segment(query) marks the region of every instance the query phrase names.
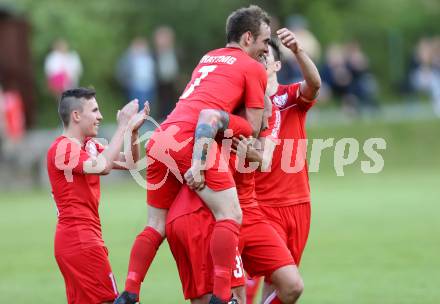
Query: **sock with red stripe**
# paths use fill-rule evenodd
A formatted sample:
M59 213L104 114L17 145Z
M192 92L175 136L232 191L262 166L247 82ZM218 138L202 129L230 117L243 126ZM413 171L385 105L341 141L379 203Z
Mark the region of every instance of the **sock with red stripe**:
M128 272L125 284L125 291L139 295L141 283L142 283L160 245L164 239L158 231L150 227L146 227L136 238L131 250Z
M211 238L210 245L210 252L212 257L214 268L213 293L215 296L223 301L228 301L231 296L231 277L232 271L235 265L235 257L237 250L239 236L240 226L239 224L232 220L220 220L215 224Z

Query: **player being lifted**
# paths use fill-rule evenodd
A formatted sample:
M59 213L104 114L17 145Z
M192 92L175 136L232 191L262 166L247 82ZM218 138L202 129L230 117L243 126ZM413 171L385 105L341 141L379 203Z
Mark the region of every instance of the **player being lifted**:
M268 303L292 303L296 301L296 275L294 261L288 249L273 227L267 222L256 201L254 178L255 170L259 167L264 170L270 162L271 153L265 153L264 149L257 150L246 148L251 143L242 136L243 141L233 140L239 148L232 150L239 153L238 164L234 153L230 155L230 166L233 171L243 216L243 223L241 229L239 247L241 258L237 256L235 260L236 267L233 272L234 294L239 303L244 303L244 297L245 291L243 285L244 274L241 264L242 257L245 270L252 275L268 276L272 281L277 291L277 297ZM206 303L206 294L212 291L212 284L208 275L211 265L207 256L208 241L212 230L213 220L208 210L194 192L188 191L187 186L183 186L170 211L167 226L168 241L176 261L181 279L185 297L191 299L192 303ZM223 121L227 113L216 114L216 110L205 110L200 116L198 127L204 125L214 131L224 125ZM262 147L273 148L273 144L268 144L275 139L267 136L273 132L270 128L261 132ZM190 176L186 176L189 187L197 189L202 182L195 181ZM250 162L244 166L245 157L254 162L251 170ZM222 141L223 147L228 145L227 141ZM269 126L275 125L274 121L270 121ZM261 129L266 129L265 122Z
M173 111L153 135L147 147L147 156L154 159L149 153L153 145L168 145L155 140L160 132L172 126L178 126L180 130L174 139L181 142L194 137L199 113L204 109L215 109L230 113L242 105L246 108L246 118L252 127L254 135L258 134L261 126L267 77L266 72L261 64L255 60L264 55L268 50L268 43L270 39L269 16L257 5L236 10L228 17L226 26L227 42L226 47L208 52L200 61L193 73L191 79ZM179 191L183 181L182 175L186 173L205 180L206 188L201 195L216 219L210 244L210 250L214 267L213 280L213 296L210 303L225 303L231 298L231 274L233 267L242 216L233 177L230 171L218 170L219 162L205 171L192 161L194 139L187 146L179 150L169 149L168 152L175 161L177 168L156 160L147 169L147 185L157 185L166 177L162 187L151 187L147 189L148 219L147 226L136 238L131 251L125 290L115 302L119 304L128 303L135 303L139 296L140 286L153 259L165 235L165 227L167 212ZM245 120L230 116L227 128L231 125L248 124ZM196 139L209 138L210 134L199 130ZM220 157L220 151L216 149L215 154Z

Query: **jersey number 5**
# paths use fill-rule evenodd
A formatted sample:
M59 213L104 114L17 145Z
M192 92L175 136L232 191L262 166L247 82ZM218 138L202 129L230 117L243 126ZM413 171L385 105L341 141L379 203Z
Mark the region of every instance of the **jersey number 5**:
M209 66L204 66L199 69L198 72L198 73L202 73L201 74L198 78L197 77L188 89L181 95L180 99L184 99L188 97L194 90L198 85L200 85L201 80L208 76L208 74L216 69L217 65L207 65Z

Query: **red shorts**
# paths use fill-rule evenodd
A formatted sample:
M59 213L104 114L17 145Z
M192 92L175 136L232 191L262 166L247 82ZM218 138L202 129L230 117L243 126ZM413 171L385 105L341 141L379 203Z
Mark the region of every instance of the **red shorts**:
M168 223L166 227L166 233L169 246L176 262L183 289L185 299L195 299L207 294L212 293L213 287L213 268L212 259L210 253L210 241L212 232L215 224L215 220L211 212L205 206L192 213L181 216ZM237 250L236 261L236 269L233 271L231 279L231 287L236 287L245 285L245 276L239 253Z
M307 241L310 228L311 212L311 204L308 202L282 207L276 207L260 206L261 209L270 223L274 227L278 234L283 240L289 249L294 259L295 263L299 266L304 249Z
M288 265L294 265L294 261L287 247L275 230L266 219L259 207L243 208L243 222L241 227L239 247L243 262L244 268L250 277L261 276L270 277L273 272L281 267Z
M147 146L146 151L149 162L147 170L147 196L148 204L154 207L162 209L169 209L179 191L184 180L183 176L191 165L194 142L194 126L186 123L174 124L162 125L160 130L158 129L154 132ZM212 154L208 157L212 163L205 172L205 179L207 187L215 191L220 191L235 187L235 183L227 163L221 154L220 148L217 144L212 146Z
M97 246L79 250L70 254L61 254L55 256L57 262L65 281L67 299L69 304L82 304L86 303L95 304L112 301L117 297L118 293L114 277L108 259L108 252L106 247Z

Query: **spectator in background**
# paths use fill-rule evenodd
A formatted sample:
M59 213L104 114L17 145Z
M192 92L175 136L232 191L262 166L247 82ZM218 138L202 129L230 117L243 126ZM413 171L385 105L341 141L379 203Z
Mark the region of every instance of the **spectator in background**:
M65 40L59 39L54 42L52 51L46 56L44 68L49 91L58 99L62 92L68 89L78 86L80 77L82 73L82 64L79 56L75 51L69 50L69 46Z
M297 15L292 15L287 18L287 28L293 32L298 40L300 41L304 50L314 62L319 62L321 53L321 48L320 44L316 38L308 29L308 23L304 16ZM296 60L295 56L293 56L291 51L283 46L281 46L282 58L282 70L278 73L279 83L285 84L297 82L302 80L302 75Z
M416 48L414 62L415 60L415 65L411 74L410 79L412 87L416 90L428 93L432 100L435 114L440 117L440 35L431 39L428 38L424 38L420 40Z
M377 88L377 83L375 78L369 69L369 64L368 59L361 49L359 44L356 42L352 42L345 45L345 49L347 66L351 73L352 77L352 81L350 87L350 98L354 98L353 102L358 112L361 112L371 110L375 110L378 105L376 100Z
M345 99L346 100L349 93L350 86L352 82L352 75L346 63L343 46L338 44L332 44L327 48L325 56L325 61L322 69L321 74L325 87L328 88L329 93L340 103L345 104Z
M159 117L165 117L174 109L177 98L178 99L176 86L179 74L179 67L175 49L175 39L174 32L169 26L160 26L155 30L154 35L155 58L157 66L156 68L156 72L158 83L158 95Z
M126 92L128 100L138 99L140 108L144 108L145 101L153 102L156 92L155 63L146 39L142 37L136 37L118 62L116 75L118 80Z
M334 44L329 46L326 51L325 61L321 73L327 95L331 94L337 102L341 104L344 111L350 114L359 114L366 111L376 110L378 106L376 99L377 89L377 83L373 74L370 72L368 60L357 42L352 42L344 45Z

